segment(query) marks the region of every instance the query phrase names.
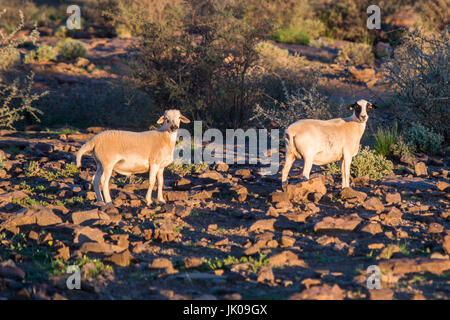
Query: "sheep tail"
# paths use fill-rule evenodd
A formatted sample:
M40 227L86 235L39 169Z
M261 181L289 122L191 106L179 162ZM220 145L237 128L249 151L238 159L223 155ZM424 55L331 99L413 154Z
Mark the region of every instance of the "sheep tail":
M93 150L95 146L95 143L93 138L91 138L84 144L81 147L78 151L76 155L76 165L79 169L81 166L81 159L84 154Z
M302 157L298 152L295 146L294 140L295 135L291 134L290 134L287 132L285 132L285 137L286 151L292 152L295 156L296 158L301 159Z

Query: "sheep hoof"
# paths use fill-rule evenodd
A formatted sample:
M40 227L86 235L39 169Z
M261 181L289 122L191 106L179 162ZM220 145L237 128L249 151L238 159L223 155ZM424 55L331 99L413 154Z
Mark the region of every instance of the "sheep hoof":
M300 178L301 183L302 182L305 182L309 180L309 179L303 176Z
M159 204L166 204L166 201L163 199L158 199Z
M286 192L288 188L288 183L289 182L285 181L283 182L282 183L282 190Z
M147 204L148 207L149 205L149 208L152 204L152 200L146 200Z

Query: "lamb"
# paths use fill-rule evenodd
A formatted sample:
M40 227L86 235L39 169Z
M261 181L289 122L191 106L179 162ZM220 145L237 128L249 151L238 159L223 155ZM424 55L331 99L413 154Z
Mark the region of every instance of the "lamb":
M113 130L104 131L92 137L81 147L76 156L76 163L77 167L81 167L81 158L87 152L93 151L93 155L97 166L96 172L93 178L93 184L98 202L105 200L106 203L111 203L111 199L109 189L109 181L113 170L118 173L127 176L136 173L142 173L149 172L149 187L146 196L146 201L149 206L152 202L152 192L156 178L158 182L157 198L159 202L165 203L162 192L163 182L163 172L164 168L173 162L173 155L177 136L177 132L180 126L180 122L186 123L190 123L190 120L181 114L179 110L167 110L164 115L160 117L157 123L163 125L157 130L141 132L136 132ZM100 189L100 185L102 186L103 198Z
M322 120L308 119L300 120L290 125L285 132L286 154L286 159L284 167L282 171L282 189L286 191L288 183L288 174L296 158L303 158L304 164L302 178L308 181L312 165L324 165L337 161L341 161L342 188L349 187L350 181L350 169L352 158L358 153L361 138L364 132L368 118L367 110L373 108L377 108L374 104L362 99L353 104L348 107L349 110L354 110L352 116L345 118L339 118L328 120Z

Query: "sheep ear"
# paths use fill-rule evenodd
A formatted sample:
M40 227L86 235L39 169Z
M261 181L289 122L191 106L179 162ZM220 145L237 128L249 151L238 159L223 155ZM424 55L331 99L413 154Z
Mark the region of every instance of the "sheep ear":
M370 104L368 107L369 109L373 108L371 109L376 109L379 108L375 105L374 104Z
M190 120L184 116L182 115L180 115L180 121L184 123L190 123Z
M354 104L348 106L348 110L353 110L354 108Z
M164 114L163 116L162 116L158 119L157 124L162 124L165 120L166 118Z

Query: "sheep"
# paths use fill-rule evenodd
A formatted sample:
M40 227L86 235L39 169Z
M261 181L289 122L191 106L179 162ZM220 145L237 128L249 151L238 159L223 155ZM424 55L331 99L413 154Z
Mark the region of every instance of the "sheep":
M147 205L151 205L152 201L152 192L156 178L158 182L157 191L157 198L159 202L165 203L162 192L163 182L163 172L164 168L173 162L173 155L177 137L177 132L180 126L180 121L184 123L190 123L190 120L181 114L179 110L167 110L164 115L158 119L157 124L163 124L158 130L154 130L142 132L135 132L115 130L108 130L100 133L90 138L78 151L76 157L76 163L77 167L81 167L81 158L87 152L93 151L93 155L96 162L97 168L93 180L94 188L98 202L105 200L106 203L111 203L111 199L109 189L109 181L113 171L126 176L136 173L142 173L149 172L149 187L146 196ZM100 191L100 185L102 185L103 197Z
M296 158L303 158L304 162L302 177L303 180L308 180L312 165L324 165L337 161L341 161L342 184L342 188L349 187L350 179L350 168L352 159L358 152L361 138L364 132L368 118L367 110L373 108L377 108L374 104L362 99L353 104L348 107L349 110L354 110L352 116L345 118L339 118L328 120L304 119L291 124L285 131L286 155L286 159L284 167L282 171L282 189L286 191L288 184L288 175L293 163Z

